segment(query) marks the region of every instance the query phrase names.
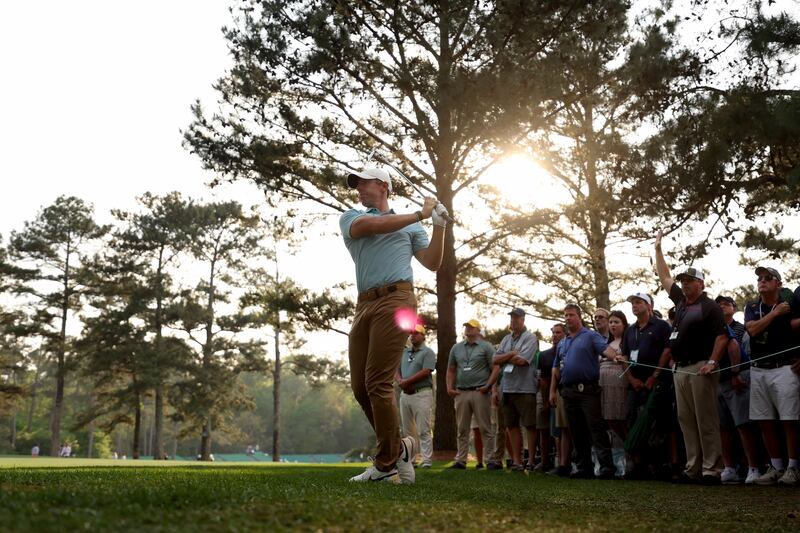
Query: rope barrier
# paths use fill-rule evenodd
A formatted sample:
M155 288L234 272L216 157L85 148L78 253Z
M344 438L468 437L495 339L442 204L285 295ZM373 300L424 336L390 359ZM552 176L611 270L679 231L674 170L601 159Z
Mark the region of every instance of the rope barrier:
M662 367L655 365L651 365L634 361L624 361L621 363L629 365L624 372L618 376L621 379L633 366L638 366L669 371L675 373L680 373L695 376L700 374L697 372L692 372L681 370L677 368ZM760 360L766 359L778 355L800 348L800 344L792 347L744 362L724 368L719 368L709 373L710 374L717 373L744 365L748 365Z

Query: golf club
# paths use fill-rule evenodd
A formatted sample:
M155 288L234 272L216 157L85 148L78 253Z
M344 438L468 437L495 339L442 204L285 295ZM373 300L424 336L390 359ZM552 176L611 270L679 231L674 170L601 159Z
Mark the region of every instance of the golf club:
M393 169L400 178L414 189L423 199L426 198L426 194L396 166L390 162L380 154L372 150L369 155L369 159L373 159L378 162L386 165ZM446 212L443 214L437 211L437 213L445 219L449 223L453 225L454 221L450 215ZM441 206L441 203L437 204Z

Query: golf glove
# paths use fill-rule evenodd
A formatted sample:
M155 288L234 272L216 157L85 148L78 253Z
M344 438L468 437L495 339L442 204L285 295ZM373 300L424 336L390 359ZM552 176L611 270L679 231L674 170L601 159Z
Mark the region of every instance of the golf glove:
M437 204L432 213L432 219L433 225L442 227L446 227L447 223L447 218L449 218L448 211L442 203Z

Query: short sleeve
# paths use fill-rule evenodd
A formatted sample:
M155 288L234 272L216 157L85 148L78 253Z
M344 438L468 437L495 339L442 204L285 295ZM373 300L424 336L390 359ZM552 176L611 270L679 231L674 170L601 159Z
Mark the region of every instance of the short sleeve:
M716 336L723 335L727 335L728 331L724 320L724 316L721 310L718 305L711 305L709 309L709 315L711 330Z
M594 351L598 355L602 354L608 346L608 344L606 340L603 336L593 330L590 334L592 335L591 340Z
M526 360L530 363L532 363L538 350L538 340L536 336L529 332L525 339L522 343L518 350L520 352L520 356Z
M553 360L552 368L559 368L560 361L562 357L562 346L564 342L563 338L557 345L552 348L556 351Z
M455 351L458 344L455 344L451 349L448 358L448 366L456 366Z
M620 353L623 355L628 356L630 355L629 342L628 338L630 334L634 331L633 328L639 328L635 323L634 324L625 329L620 346Z
M421 224L418 222L413 224L409 227L411 231L411 240L413 253L429 247L429 239L424 229Z
M669 292L669 297L673 302L676 306L680 304L684 301L684 295L677 282L674 282Z
M352 224L356 219L365 214L364 212L356 209L350 209L342 214L339 219L339 223L340 229L342 236L346 239L351 239L350 232L350 228Z
M751 321L757 320L755 309L755 304L750 303L745 306L744 316L744 320L745 324Z
M435 370L436 364L436 356L432 349L428 348L427 347L425 357L423 361L423 368L433 370Z

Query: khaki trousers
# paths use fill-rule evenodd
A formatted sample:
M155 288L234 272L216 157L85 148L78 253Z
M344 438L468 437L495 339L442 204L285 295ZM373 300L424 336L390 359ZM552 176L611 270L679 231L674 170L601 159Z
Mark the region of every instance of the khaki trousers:
M433 391L430 387L409 395L403 392L400 396L400 411L402 431L404 435L418 437L422 459L422 463L430 465L432 461L432 436L431 425L433 401Z
M377 299L358 303L349 337L349 357L352 391L375 432L377 441L377 451L374 464L381 471L392 470L401 452L398 411L393 388L394 373L399 366L408 333L399 328L395 321L395 311L401 308L416 309L416 301L413 290L398 290Z
M718 412L716 405L719 374L715 373L707 376L691 375L683 373L675 373L674 382L679 423L683 434L687 456L686 475L697 480L703 475L719 476L723 468ZM702 361L688 366L680 367L682 371L696 373L706 362Z
M492 405L491 408L492 428L492 432L495 437L495 447L492 456L492 460L502 465L504 462L506 451L506 427L505 425L501 407Z
M491 399L491 393L483 393L475 391L461 391L454 399L458 428L457 433L457 453L454 461L466 463L468 454L471 429L471 421L474 414L483 440L484 457L482 459L484 463L488 463L495 448L495 441L492 429L490 409Z

